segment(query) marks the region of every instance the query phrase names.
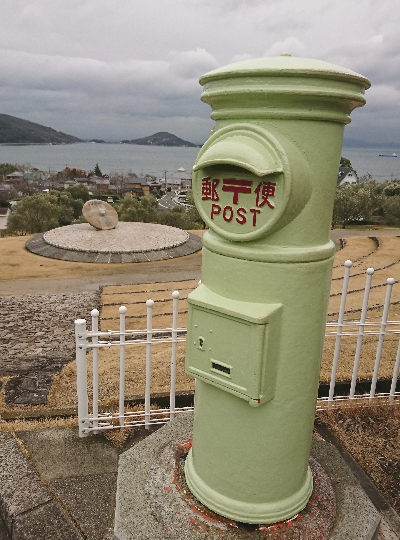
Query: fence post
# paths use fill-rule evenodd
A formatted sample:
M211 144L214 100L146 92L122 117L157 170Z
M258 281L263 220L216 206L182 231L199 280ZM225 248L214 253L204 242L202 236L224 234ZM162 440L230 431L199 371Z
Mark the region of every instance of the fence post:
M172 293L173 303L173 307L172 336L172 340L171 363L171 374L170 397L170 420L173 420L175 415L175 402L176 380L176 364L177 342L177 338L178 308L178 303L180 294L177 290Z
M92 362L93 368L92 381L93 403L92 407L93 413L93 427L98 427L98 348L93 346L92 351ZM92 326L91 330L94 334L98 332L99 312L96 308L91 311L92 322ZM92 337L92 344L97 345L98 343L98 335ZM92 433L96 434L97 430Z
M353 264L351 260L346 260L344 264L345 268L345 273L343 285L342 292L340 307L339 311L337 331L334 354L331 377L329 394L328 401L328 407L331 407L333 400L339 356L340 352L340 348L343 322L347 292L351 266Z
M79 437L89 436L85 429L89 427L88 412L88 401L87 378L86 344L86 319L76 319L75 322L76 359L77 371L77 387L78 409L78 415Z
M395 394L398 375L400 367L400 340L399 343L396 358L391 385L391 387L389 397L389 403L392 404L394 403Z
M355 391L360 360L361 351L364 333L366 316L367 314L370 289L372 277L374 273L374 268L368 268L366 272L367 276L365 289L359 328L359 332L354 362L353 370L350 393L350 400L353 400L354 398Z
M125 316L127 309L124 305L119 308L120 320L120 373L119 396L119 422L120 426L124 426L124 415L125 409L124 405L125 395L125 337L126 327Z
M154 304L153 300L150 299L146 301L147 311L147 332L146 355L146 376L145 399L145 429L149 429L150 425L150 409L151 375L151 364L152 342L152 311Z
M391 294L393 285L395 282L395 278L387 278L387 287L384 307L383 311L378 344L372 380L369 400L374 399L379 369L382 351L385 332L390 304Z

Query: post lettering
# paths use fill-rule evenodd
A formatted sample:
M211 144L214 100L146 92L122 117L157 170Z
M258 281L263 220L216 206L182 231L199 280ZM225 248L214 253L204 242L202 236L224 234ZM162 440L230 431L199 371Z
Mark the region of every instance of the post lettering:
M246 218L246 209L242 207L240 207L237 209L237 213L238 217L236 219L237 223L241 224L245 224L247 219Z
M253 215L253 227L257 226L256 225L257 215L261 213L261 210L253 208L251 208L250 211Z
M275 195L276 182L260 182L255 190L256 196L256 207L263 207L266 203L271 209L275 208L274 204L269 200L270 197L274 197Z
M211 209L211 219L215 219L214 218L215 215L219 215L221 211L221 206L217 204L212 204Z
M219 201L219 196L217 190L218 185L219 183L219 179L212 179L212 181L210 177L206 177L202 179L202 200L206 200Z
M230 222L232 220L233 216L233 210L231 206L225 206L223 212L223 218L226 222Z
M249 180L242 180L231 178L224 178L223 181L222 191L229 192L233 193L233 204L238 204L239 198L239 193L247 194L251 194L251 188L252 182Z

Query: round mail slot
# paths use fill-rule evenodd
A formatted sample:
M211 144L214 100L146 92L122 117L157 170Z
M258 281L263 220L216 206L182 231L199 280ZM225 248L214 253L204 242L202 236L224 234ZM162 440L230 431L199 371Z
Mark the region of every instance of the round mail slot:
M248 129L240 125L222 129L210 138L199 154L194 169L193 195L199 212L209 227L219 234L231 240L244 241L259 237L275 225L285 210L289 199L291 184L290 168L286 161L284 152L276 141L272 145L271 136L267 137L262 130L256 128Z

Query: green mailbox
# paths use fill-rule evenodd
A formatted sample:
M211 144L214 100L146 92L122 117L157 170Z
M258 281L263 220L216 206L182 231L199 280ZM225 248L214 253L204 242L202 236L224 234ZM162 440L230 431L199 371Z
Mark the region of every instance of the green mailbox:
M189 305L186 372L196 378L196 399L192 448L186 460L185 473L189 489L205 505L221 515L246 523L271 523L290 518L304 508L312 492L312 476L308 465L311 443L333 259L335 248L329 236L344 125L350 122L349 114L356 107L365 105L364 92L370 81L356 73L328 63L285 55L275 58L265 58L232 64L204 75L199 82L205 87L201 99L211 105L216 123L211 135L199 153L194 167L193 190L196 206L209 228L203 238L202 284L188 297Z

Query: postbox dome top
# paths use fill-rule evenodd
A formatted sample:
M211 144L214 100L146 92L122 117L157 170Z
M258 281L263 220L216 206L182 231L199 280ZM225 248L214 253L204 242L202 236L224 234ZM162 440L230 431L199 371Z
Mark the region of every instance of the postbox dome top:
M330 121L346 124L350 122L350 114L352 110L365 104L364 90L370 87L370 81L358 73L324 61L306 58L296 58L285 53L282 56L256 59L230 64L205 74L199 79L204 88L201 99L212 107L213 111L210 117L214 120L234 120L256 118L304 119Z
M357 82L367 90L370 86L370 81L365 77L353 71L325 61L310 58L294 57L288 53L284 53L280 56L274 57L265 57L233 63L214 70L207 73L200 78L200 84L203 85L211 81L235 77L258 76L291 76L325 78L340 80Z

